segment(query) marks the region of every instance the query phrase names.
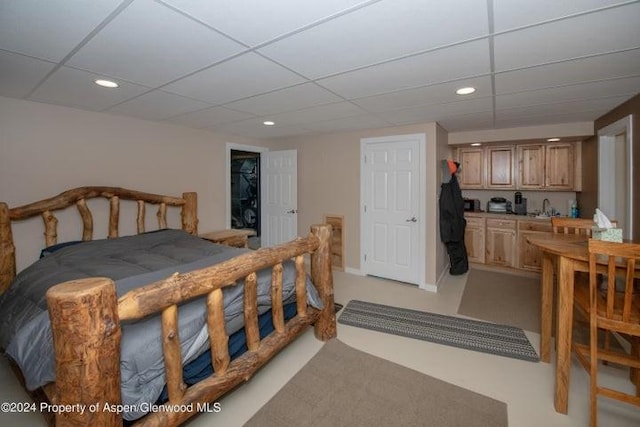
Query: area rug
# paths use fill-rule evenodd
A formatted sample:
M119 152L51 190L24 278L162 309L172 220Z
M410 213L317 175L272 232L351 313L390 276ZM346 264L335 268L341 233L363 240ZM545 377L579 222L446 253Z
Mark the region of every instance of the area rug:
M434 378L413 370L355 349L334 338L325 344L317 354L262 408L244 425L250 427L314 426L332 426L369 427L373 426L508 427L507 407L504 403Z
M487 353L535 362L539 361L539 357L524 333L522 329L512 326L485 322L395 307L355 300L351 300L347 304L338 320L339 323L417 339Z
M486 321L514 326L533 332L540 333L540 314L541 310L540 289L540 279L472 268L468 273L467 280L461 301L456 313L469 317Z

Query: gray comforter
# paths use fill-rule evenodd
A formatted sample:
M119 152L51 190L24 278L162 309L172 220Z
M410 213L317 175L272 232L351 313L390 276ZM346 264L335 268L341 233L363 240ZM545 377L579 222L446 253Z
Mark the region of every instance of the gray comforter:
M53 347L45 296L47 289L56 284L69 280L87 277L104 276L114 279L119 297L134 288L162 279L176 272L186 272L215 264L247 251L213 244L178 230L163 230L142 235L87 242L63 248L41 259L20 273L7 292L0 296L0 345L21 368L28 389L32 390L55 380ZM136 412L135 407L144 408L145 404L152 404L158 399L165 384L164 362L160 334L161 327L159 316L154 316L123 325L121 366L122 403L133 410L123 414L125 419L135 419L145 414L142 410ZM179 330L184 364L188 363L209 348L204 298L199 298L179 306ZM225 316L227 333L231 334L243 327L243 283L224 289ZM258 306L261 313L267 311L270 305L270 270L263 270L258 275ZM283 285L283 300L295 295L295 267L289 262L284 264ZM310 305L321 309L322 304L312 283L307 278L307 298Z

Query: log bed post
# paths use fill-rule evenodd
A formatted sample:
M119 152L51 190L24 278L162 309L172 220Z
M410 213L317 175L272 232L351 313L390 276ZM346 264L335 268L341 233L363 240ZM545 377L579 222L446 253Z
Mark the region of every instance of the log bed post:
M336 325L336 321L334 309L334 301L333 280L331 262L331 226L327 224L311 225L311 233L319 239L319 244L318 249L311 254L311 272L312 280L316 288L323 303L323 308L317 321L314 326L314 332L317 339L326 341L337 336Z
M187 232L193 235L198 235L197 227L198 229L197 202L197 192L185 192L182 196L185 201L185 203L182 208L182 212L181 216L182 220L182 229Z
M113 281L107 278L88 278L66 282L48 289L47 299L55 352L56 398L54 403L60 405L86 405L81 412L82 406L74 406L77 410L66 412L55 412L56 426L122 426L122 417L118 411L103 410L106 404L117 405L121 403L120 379L120 351L121 331L119 323L115 285Z
M9 286L15 277L16 273L16 268L15 247L13 241L11 225L8 206L6 203L0 203L0 294L2 294Z

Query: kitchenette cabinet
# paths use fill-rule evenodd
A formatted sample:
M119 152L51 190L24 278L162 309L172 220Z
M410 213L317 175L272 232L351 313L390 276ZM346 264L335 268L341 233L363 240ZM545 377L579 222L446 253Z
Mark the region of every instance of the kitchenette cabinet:
M486 218L486 254L485 263L491 265L497 265L507 267L515 267L516 263L516 220L511 220Z
M538 236L548 234L552 234L552 229L550 221L540 222L542 221L532 221L522 220L518 222L518 269L540 272L542 267L542 253L538 247L529 243L526 239L531 236Z
M493 145L488 145L484 147L462 147L455 150L454 157L462 166L459 179L461 189L482 189L564 191L579 191L580 183L580 171L578 167L580 163L580 156L579 143L568 142L568 143Z
M485 173L484 164L484 151L482 148L472 147L458 149L456 158L461 165L461 169L459 173L459 179L460 187L466 189L480 189L485 188L485 181L484 177Z
M533 272L541 272L542 255L538 248L528 243L526 238L532 235L552 234L550 219L539 219L522 216L486 213L468 212L465 216L467 223L465 234L465 241L469 262L518 269Z
M483 264L485 263L485 219L476 217L466 217L467 222L465 230L465 245L467 252L468 261Z
M518 189L571 191L575 189L575 166L577 162L574 143L562 143L561 144L533 145L518 145L518 176L517 185Z
M486 149L487 175L486 188L491 189L497 189L508 190L515 189L515 150L514 146L491 146Z

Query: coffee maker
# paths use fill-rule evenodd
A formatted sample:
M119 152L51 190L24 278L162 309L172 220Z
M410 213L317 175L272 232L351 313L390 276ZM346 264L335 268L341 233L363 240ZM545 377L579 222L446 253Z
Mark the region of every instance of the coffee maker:
M523 197L521 192L515 192L514 208L513 210L514 214L519 215L526 215L527 213L527 199Z

